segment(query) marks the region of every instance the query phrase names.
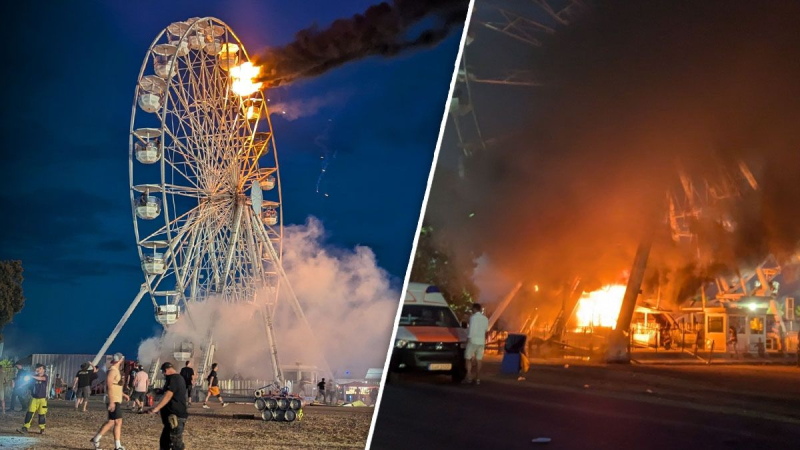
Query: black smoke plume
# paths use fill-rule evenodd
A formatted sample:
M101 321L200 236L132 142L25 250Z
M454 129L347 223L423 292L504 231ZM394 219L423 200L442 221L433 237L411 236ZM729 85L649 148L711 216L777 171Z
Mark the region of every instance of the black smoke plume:
M286 84L298 79L316 76L350 61L374 55L392 57L406 50L433 46L446 37L452 29L464 25L469 0L394 0L369 7L363 14L357 14L350 18L336 20L326 29L319 29L316 25L298 32L293 42L279 48L270 48L255 57L255 64L262 67L259 80L272 87Z

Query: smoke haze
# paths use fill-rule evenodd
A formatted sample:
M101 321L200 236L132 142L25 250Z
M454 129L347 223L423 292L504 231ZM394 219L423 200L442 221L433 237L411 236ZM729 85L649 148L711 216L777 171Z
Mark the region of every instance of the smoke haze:
M348 370L352 377L362 377L368 368L383 366L400 293L390 286L389 275L377 265L374 253L369 248L360 246L353 249L335 248L325 245L325 229L318 219L310 216L305 224L289 226L285 228L284 266L307 318L313 329L313 334L301 324L289 308L284 293L280 298L274 321L280 364L284 366L299 363L324 367L322 355L339 378ZM169 327L163 338L163 353L171 356L172 347L187 339L195 344L195 365L200 360L200 345L205 341L209 329L213 330L216 353L214 360L220 364L220 378L231 378L235 372L246 378L272 379L272 370L263 326L256 304L229 304L212 298L191 306L192 323L185 317ZM159 353L158 336L141 342L138 360L148 365Z
M297 33L294 41L280 48L271 48L254 57L255 64L262 67L260 81L266 82L268 86L284 85L297 79L315 76L353 60L375 55L390 57L407 50L433 46L445 38L453 28L462 26L465 20L469 0L394 0L369 7L363 14L356 14L352 18L335 20L326 30L315 25Z
M528 129L518 133L509 143L477 154L466 162L466 180L459 181L451 168L438 167L431 194L426 221L447 233L446 240L460 243L461 250L486 255L503 276L557 286L578 275L587 291L616 280L631 264L636 246L647 229L656 229L648 279L668 282L680 274L693 282L738 264L759 261L768 251L784 258L796 250L800 236L800 184L797 180L800 150L800 2L776 1L757 5L742 1L602 1L579 20L560 30L528 64L548 85L537 92L535 105L478 105L484 114L528 115ZM735 168L739 158L750 166L761 187L729 212L737 224L735 233L723 233L716 222L695 223L692 230L699 234L709 258L698 265L693 264L694 253L675 246L668 236L666 190L679 187L677 170L680 166L698 182L717 179L720 167ZM692 292L691 287L679 286L677 290Z
M270 114L281 117L286 120L293 121L303 117L315 116L321 109L346 102L350 96L349 92L339 91L306 99L279 101L269 105Z

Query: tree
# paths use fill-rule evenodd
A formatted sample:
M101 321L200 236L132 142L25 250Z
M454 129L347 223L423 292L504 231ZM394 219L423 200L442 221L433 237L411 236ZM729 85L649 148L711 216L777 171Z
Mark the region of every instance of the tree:
M10 323L15 315L20 312L24 305L25 299L22 286L23 280L23 270L21 261L17 260L11 260L9 261L0 261L0 330L2 330L6 324ZM0 343L4 337L0 332Z
M436 285L454 310L458 313L464 313L470 309L478 294L478 289L472 280L475 265L473 261L457 261L450 246L441 236L434 236L434 230L432 226L427 225L422 227L412 268L410 281Z

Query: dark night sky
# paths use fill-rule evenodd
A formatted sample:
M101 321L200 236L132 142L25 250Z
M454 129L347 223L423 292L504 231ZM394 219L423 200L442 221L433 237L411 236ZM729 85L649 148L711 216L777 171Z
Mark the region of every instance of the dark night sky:
M2 18L3 41L14 44L4 66L5 96L0 123L4 138L1 167L3 218L0 222L0 259L23 259L27 305L4 330L7 354L21 355L33 352L95 353L144 281L136 252L128 195L128 131L134 86L146 50L159 31L169 23L195 16L215 16L227 22L252 54L264 48L288 43L296 31L315 23L325 26L335 19L364 11L373 0L290 2L244 0L225 2L202 1L80 2L22 2ZM389 59L369 58L269 94L281 101L331 99L314 115L291 121L273 117L281 168L286 224L303 223L310 214L320 218L329 234L328 244L348 248L360 243L373 249L381 265L400 283L404 275L460 38L456 32L437 47ZM140 340L153 335L159 329L146 302L141 303L112 348L133 354ZM328 197L314 192L321 168L320 149L313 142L329 126L329 148L337 152L321 184Z

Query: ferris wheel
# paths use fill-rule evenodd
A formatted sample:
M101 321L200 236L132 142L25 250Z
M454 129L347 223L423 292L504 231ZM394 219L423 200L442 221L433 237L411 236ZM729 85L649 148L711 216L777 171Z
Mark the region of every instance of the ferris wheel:
M178 320L181 302L189 303L215 295L230 302L253 301L259 286L266 286L268 303L274 304L282 248L283 226L279 211L281 204L280 179L273 133L264 96L258 89L239 90L239 83L251 81L241 77L242 65L249 62L244 46L227 26L217 19L205 18L170 24L152 43L140 71L130 126L129 176L134 228L148 293L156 311L156 319L167 326Z
M98 355L102 355L143 296L151 299L157 321L166 327L177 322L183 314L191 318L191 304L213 297L229 303L249 302L261 308L277 377L280 378L271 320L281 285L289 289L293 311L305 322L304 316L281 265L283 249L283 232L281 184L274 136L264 95L252 81L259 69L252 66L243 44L226 24L215 18L207 17L172 23L160 32L148 49L138 76L130 122L129 151L130 196L135 236L144 279L140 292Z

